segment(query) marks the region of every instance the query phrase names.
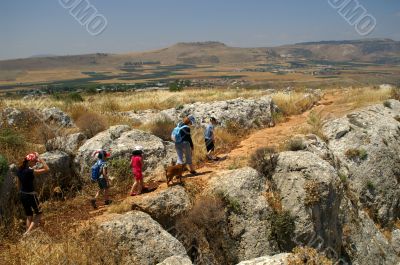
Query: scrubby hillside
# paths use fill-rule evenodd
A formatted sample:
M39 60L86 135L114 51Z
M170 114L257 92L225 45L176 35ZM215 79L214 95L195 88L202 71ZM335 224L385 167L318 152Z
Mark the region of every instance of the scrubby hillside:
M187 102L173 108L168 104L149 111L143 105L137 109L108 108L99 114L106 128L92 131L80 126L72 111L85 107L84 103L73 103L62 116L62 110L43 111L35 110L40 119L48 117L53 126L62 123L63 135L46 142L47 152L43 155L53 171L42 179L43 200L49 199L44 205L46 225L31 235L19 241L21 227L14 221L11 236L1 242L1 258L7 264L27 263L32 264L61 264L67 260L74 264L163 264L288 264L372 264L397 265L400 260L399 158L400 120L400 104L396 90L366 88L357 90L323 91L312 91L265 94L261 91L242 91L244 98L221 99L230 94L216 95L211 103ZM196 147L195 159L199 166L199 176L186 174L183 185L166 186L161 166L175 156L173 146L165 137L164 129L169 132L174 123L189 112L199 116L198 128L193 130ZM99 148L111 150L110 171L114 180L114 205L92 211L88 202L92 191L86 176L91 163L90 152ZM147 178L150 192L136 197L124 197L131 179L127 156L136 144L144 145ZM226 159L217 163L206 163L204 159L202 132L202 118L217 115L222 125L217 132L217 143L219 156L228 155ZM15 177L11 168L1 189L3 216L19 216L17 212L6 211L11 203L18 206L13 185ZM10 132L9 123L16 124L26 112L16 108L19 102L9 102L14 108L2 113L3 126ZM65 193L66 200L57 201L51 194L54 186L59 186ZM84 112L94 112L100 106L91 102ZM119 125L110 127L117 117ZM24 130L14 131L24 137ZM12 160L12 153L7 153L7 158ZM204 100L204 96L198 96L198 101ZM8 141L9 150L14 147Z

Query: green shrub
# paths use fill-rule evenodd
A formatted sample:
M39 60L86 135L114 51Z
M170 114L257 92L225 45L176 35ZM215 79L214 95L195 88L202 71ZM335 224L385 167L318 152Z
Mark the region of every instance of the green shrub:
M250 157L249 166L255 169L264 175L270 177L273 175L277 162L278 158L278 154L277 154L275 149L270 147L265 147L267 148L260 148L255 151Z
M230 196L229 195L229 194L223 192L219 192L218 195L224 203L225 204L228 211L232 212L236 214L241 214L242 212L240 204L240 202L234 198Z
M375 189L375 186L373 182L369 180L370 181L367 181L366 185L367 189L372 191L373 190Z
M274 212L271 216L270 221L271 225L271 229L270 240L275 241L281 251L290 251L296 246L292 240L294 234L295 228L295 219L288 210L282 212Z
M180 82L176 81L174 82L169 84L169 91L173 92L177 92L182 91L183 87L183 86Z
M7 174L8 170L8 163L6 159L1 154L0 157L0 186L3 182L6 174Z
M323 132L323 129L322 129L325 123L325 119L321 114L314 111L311 111L309 115L308 116L307 123L309 126L308 134L309 133L311 133L316 135L326 142L327 140L327 138Z
M115 188L120 189L124 189L134 182L132 182L132 173L129 158L120 158L118 159L113 159L109 161L108 162L108 172L109 176L112 180L112 184Z

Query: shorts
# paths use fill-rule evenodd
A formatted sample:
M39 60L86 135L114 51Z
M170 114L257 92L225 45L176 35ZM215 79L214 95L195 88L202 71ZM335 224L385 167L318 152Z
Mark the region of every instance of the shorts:
M39 201L36 194L34 194L20 193L20 199L23 206L24 210L26 216L33 216L33 212L34 213L37 215L41 214L42 213L40 207Z
M209 139L205 139L205 141L207 152L214 151L215 149L214 141Z
M97 181L98 185L100 190L103 190L108 188L108 184L106 179L104 178L99 178Z
M136 181L140 181L143 180L143 175L141 174L134 174L134 178Z

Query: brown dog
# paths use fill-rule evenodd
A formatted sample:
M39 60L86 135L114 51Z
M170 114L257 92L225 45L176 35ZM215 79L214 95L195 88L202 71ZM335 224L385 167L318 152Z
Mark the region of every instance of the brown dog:
M167 186L170 186L169 182L170 183L173 179L174 177L178 177L181 184L182 182L182 176L184 172L185 171L187 170L186 165L176 165L176 163L172 160L170 165L165 168L166 172Z

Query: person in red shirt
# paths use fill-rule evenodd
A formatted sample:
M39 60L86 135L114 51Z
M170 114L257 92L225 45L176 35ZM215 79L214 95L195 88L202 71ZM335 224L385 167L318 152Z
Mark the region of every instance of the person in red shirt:
M137 145L132 153L131 162L131 166L134 178L134 183L132 186L130 193L131 196L135 196L141 194L143 187L143 176L142 172L143 164L143 147Z

